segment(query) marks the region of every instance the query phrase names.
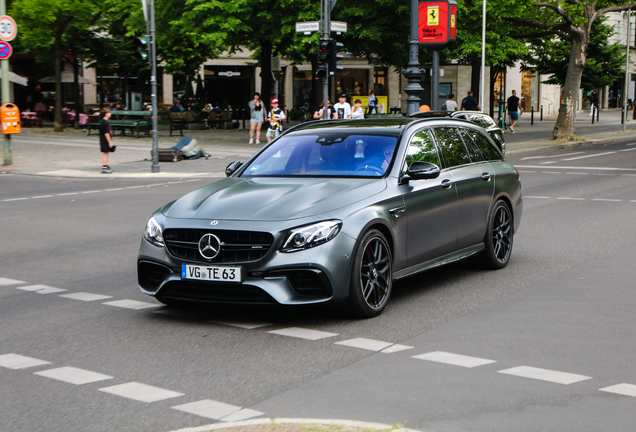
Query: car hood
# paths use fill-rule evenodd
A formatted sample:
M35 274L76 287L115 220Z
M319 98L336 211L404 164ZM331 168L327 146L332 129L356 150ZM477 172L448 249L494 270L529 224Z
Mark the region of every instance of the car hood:
M254 178L250 179L228 178L208 185L190 193L162 209L164 215L171 218L271 221L296 219L326 213L362 200L381 192L386 188L386 181L382 179L338 178L304 178L300 179L290 178Z

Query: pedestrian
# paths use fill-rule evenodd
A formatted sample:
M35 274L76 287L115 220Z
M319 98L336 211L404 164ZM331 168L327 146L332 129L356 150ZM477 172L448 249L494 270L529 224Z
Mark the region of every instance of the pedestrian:
M510 117L510 132L515 134L515 126L519 120L519 115L522 113L521 108L519 105L519 99L517 96L517 92L513 89L512 94L508 99L507 106L508 104L508 114Z
M328 119L336 119L337 117L337 113L334 107L331 103L331 101L329 97L328 100L328 108L327 108L330 114L328 115ZM320 120L324 119L324 115L325 107L324 104L320 109L314 112L314 119L319 120Z
M377 100L373 90L370 90L369 95L369 97L367 105L367 112L371 115L376 108Z
M264 113L264 107L262 102L260 99L260 92L255 92L253 96L253 100L248 103L248 107L250 108L250 138L249 143L250 145L254 143L254 135L256 131L256 145L260 144L261 127L264 120L263 111Z
M591 108L590 115L588 116L593 116L595 113L595 109L598 110L599 102L598 94L596 90L594 90L590 96Z
M454 99L455 96L452 92L450 95L449 93L449 98L446 102L445 104L446 106L446 111L456 111L458 106L457 105L456 101Z
M282 109L278 108L279 99L271 99L271 109L268 115L268 121L270 125L266 134L267 142L269 142L273 139L278 137L282 131L282 122L286 117Z
M462 100L461 106L462 110L475 111L480 111L481 109L476 98L473 95L473 91L469 90L467 94L467 97Z
M113 172L112 168L109 165L109 153L115 151L115 147L112 140L112 129L109 120L112 114L108 108L104 108L100 113L99 133L100 143L100 150L102 153L102 174L109 174Z
M170 107L169 111L172 112L176 112L181 113L183 110L181 106L180 107L180 102L177 98L174 103L173 106Z
M353 119L364 119L364 111L361 107L362 102L359 98L354 101L354 106L352 110L353 111L351 117Z
M346 100L347 95L343 93L339 95L339 103L334 106L335 111L336 110L338 119L351 119L352 111L351 113L351 108L350 104Z

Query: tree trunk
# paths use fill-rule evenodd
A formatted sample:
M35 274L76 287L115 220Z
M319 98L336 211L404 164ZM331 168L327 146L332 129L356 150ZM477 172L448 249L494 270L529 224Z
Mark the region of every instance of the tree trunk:
M260 63L261 65L261 100L263 100L267 109L270 109L273 90L273 80L271 70L271 64L272 44L268 40L261 45Z
M480 100L480 84L481 62L481 57L473 56L471 59L471 89L473 92L473 96L478 100ZM462 100L466 95L461 95Z
M63 132L63 116L62 110L63 106L62 102L63 94L62 96L61 69L61 63L63 54L60 47L60 42L56 39L55 46L55 88L56 92L55 105L54 132Z
M574 139L575 135L575 127L576 113L582 74L585 67L587 42L589 37L582 33L575 33L571 41L571 46L569 58L569 63L561 98L557 120L553 130L553 139Z
M75 106L75 110L74 129L79 129L80 127L79 123L81 108L79 89L79 66L75 47L72 51L73 61L74 85Z

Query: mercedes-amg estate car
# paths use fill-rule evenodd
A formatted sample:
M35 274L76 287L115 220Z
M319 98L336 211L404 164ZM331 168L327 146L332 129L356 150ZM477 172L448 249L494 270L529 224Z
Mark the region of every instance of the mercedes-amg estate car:
M347 309L355 316L372 317L381 313L389 300L394 281L451 262L470 257L492 269L504 268L510 260L515 232L521 220L523 202L519 175L482 127L465 121L443 118L405 119L312 121L290 129L244 163L234 162L226 169L227 178L202 187L158 209L148 221L138 256L138 281L141 291L166 304L201 302L298 305L303 304L329 304Z

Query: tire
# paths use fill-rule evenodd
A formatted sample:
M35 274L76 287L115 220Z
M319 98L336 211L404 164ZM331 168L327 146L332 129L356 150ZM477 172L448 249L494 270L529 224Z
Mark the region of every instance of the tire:
M391 251L385 238L380 231L374 229L365 233L361 240L355 253L350 283L350 290L347 305L347 310L352 316L360 318L369 318L379 316L384 309L390 297L392 286L392 260Z
M480 264L485 268L490 269L500 269L504 267L508 264L511 255L513 244L513 223L512 214L509 207L505 202L500 200L496 202L490 214L488 222L488 229L485 240L485 249L481 256Z

